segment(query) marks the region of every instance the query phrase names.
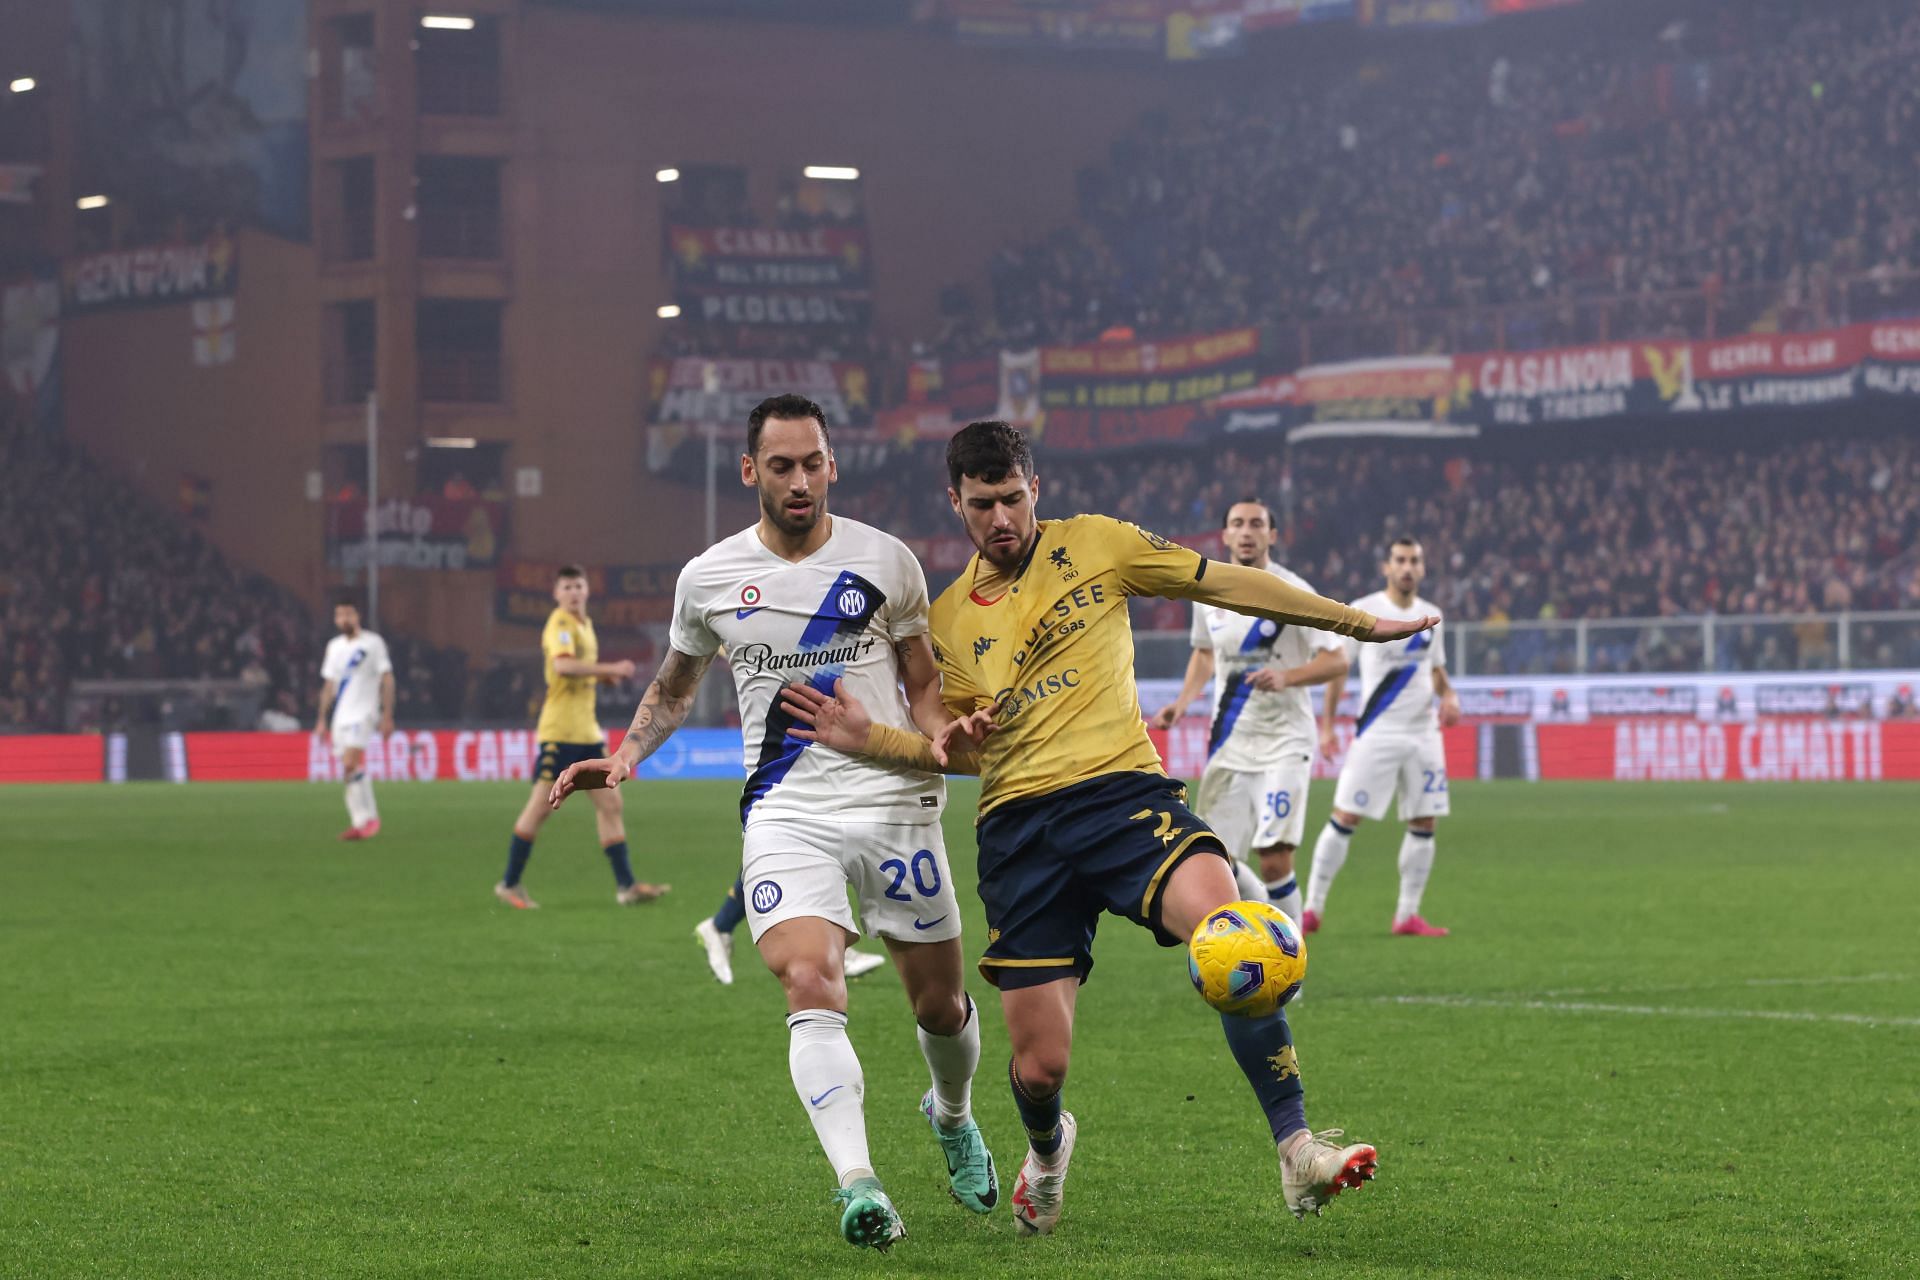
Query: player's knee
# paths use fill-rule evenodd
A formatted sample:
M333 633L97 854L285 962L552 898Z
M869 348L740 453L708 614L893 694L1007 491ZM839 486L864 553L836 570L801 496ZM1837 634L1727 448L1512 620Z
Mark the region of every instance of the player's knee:
M1021 1086L1030 1097L1045 1098L1060 1092L1067 1080L1069 1054L1064 1046L1041 1046L1027 1049L1015 1055L1015 1069Z
M1363 820L1361 815L1337 809L1332 812L1332 819L1350 830L1361 824Z
M1436 828L1436 818L1414 818L1407 823L1409 831L1424 836L1431 836Z
M778 976L787 995L790 1008L798 1009L813 1008L839 1009L845 1006L845 985L843 976L823 958L809 956L790 959L780 971Z
M914 1014L919 1025L931 1034L945 1036L957 1035L966 1023L967 1003L964 994L957 991L922 992L914 996Z

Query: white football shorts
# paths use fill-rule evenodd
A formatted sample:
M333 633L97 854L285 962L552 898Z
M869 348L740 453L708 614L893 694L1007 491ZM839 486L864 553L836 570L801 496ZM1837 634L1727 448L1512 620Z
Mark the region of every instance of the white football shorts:
M909 943L944 941L960 937L960 916L940 823L894 823L776 813L756 814L744 831L742 875L749 924L755 943L770 926L801 915L828 919L857 937L863 931ZM860 907L858 921L849 906L847 892L850 886Z
M1368 733L1356 737L1351 744L1337 781L1334 808L1373 820L1384 818L1389 798L1397 791L1399 820L1445 816L1450 812L1445 753L1441 734L1436 730L1411 734Z
M1198 788L1196 810L1236 858L1248 859L1253 851L1279 844L1299 845L1304 831L1305 810L1313 760L1305 750L1289 750L1278 763L1262 771L1235 770L1211 765L1204 772Z
M333 752L337 758L349 750L365 751L377 728L377 720L371 716L362 720L349 722L337 721L332 725L330 739Z

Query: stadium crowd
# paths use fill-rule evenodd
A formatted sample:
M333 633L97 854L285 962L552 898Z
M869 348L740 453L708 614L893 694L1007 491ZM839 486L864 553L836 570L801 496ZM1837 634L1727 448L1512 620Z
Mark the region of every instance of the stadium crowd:
M1274 505L1288 538L1275 554L1325 593L1351 599L1376 589L1383 544L1400 531L1421 537L1430 563L1426 594L1452 617L1489 622L1719 614L1747 615L1920 608L1920 448L1904 437L1850 439L1819 438L1740 447L1649 448L1524 459L1502 458L1484 448L1444 451L1339 441L1286 450L1255 445L1125 456L1043 457L1043 512L1101 511L1186 539L1215 532L1227 504L1252 494ZM880 476L843 477L841 509L911 537L959 536L954 517L919 484L893 478L937 474L939 462L929 455ZM1802 667L1835 657L1809 640L1785 648L1723 649L1719 660L1730 667ZM1153 601L1138 619L1154 629L1184 626L1184 605ZM1675 656L1641 651L1631 660L1650 669L1672 664Z
M1108 165L1081 175L1081 220L1037 242L1005 248L991 263L992 307L976 310L954 289L939 347L951 356L1035 343L1091 341L1113 325L1152 335L1329 320L1355 321L1352 331L1322 323L1314 359L1393 353L1393 335L1406 350L1544 345L1597 338L1584 298L1634 299L1610 317L1613 337L1699 334L1702 296L1721 299L1720 332L1827 321L1821 304L1835 278L1872 274L1888 282L1920 266L1920 83L1909 72L1920 51L1920 10L1901 0L1855 0L1819 5L1769 1L1693 6L1703 16L1662 27L1642 13L1606 37L1530 48L1524 25L1492 24L1439 59L1428 41L1383 42L1357 65L1343 58L1264 78L1250 95L1219 99L1190 121L1152 116L1114 147ZM1445 327L1428 309L1534 305ZM1662 295L1695 289L1691 302Z
M45 730L66 729L65 693L75 680L236 680L259 689L263 706L281 718L310 724L321 650L330 626L281 586L229 564L189 520L152 502L65 437L0 421L0 727ZM464 654L431 649L404 636L388 635L397 676L398 715L415 720L458 717L464 697ZM103 724L113 724L125 711L124 703L110 697L96 706Z

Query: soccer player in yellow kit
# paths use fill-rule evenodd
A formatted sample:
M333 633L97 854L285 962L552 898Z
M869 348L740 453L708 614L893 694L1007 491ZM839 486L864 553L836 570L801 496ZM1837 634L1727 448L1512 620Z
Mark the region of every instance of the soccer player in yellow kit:
M978 422L956 434L948 448L949 499L979 553L930 610L945 707L956 717L932 740L870 723L857 703L790 686L785 704L824 742L891 761L927 761L982 774L978 883L990 931L980 971L999 989L1013 1051L1009 1081L1031 1145L1012 1199L1022 1233L1048 1233L1057 1225L1076 1122L1062 1107L1077 990L1092 968L1091 940L1102 910L1150 928L1164 946L1182 945L1205 915L1238 898L1227 850L1186 804L1184 788L1168 778L1147 735L1135 690L1128 596L1175 596L1375 643L1430 629L1436 617L1391 622L1296 588L1264 570L1215 562L1130 524L1097 515L1038 521L1039 481L1025 436L1004 422ZM1298 1217L1373 1176L1378 1154L1369 1144L1338 1145L1339 1129L1316 1134L1306 1128L1300 1067L1283 1012L1264 1018L1221 1016L1226 1039L1268 1119L1279 1157L1285 1204Z
M543 628L542 643L547 692L536 730L539 753L531 794L514 824L506 872L493 891L505 905L524 910L538 908L520 882L538 832L553 810L546 801L554 780L572 763L604 754L607 741L595 717L595 693L598 680L630 678L636 669L631 661L600 662L597 638L586 610L590 587L583 568L567 564L558 570L553 591L556 606ZM599 840L617 882L616 901L622 906L654 900L669 891L669 886L634 882L625 835L621 795L616 789L591 792Z

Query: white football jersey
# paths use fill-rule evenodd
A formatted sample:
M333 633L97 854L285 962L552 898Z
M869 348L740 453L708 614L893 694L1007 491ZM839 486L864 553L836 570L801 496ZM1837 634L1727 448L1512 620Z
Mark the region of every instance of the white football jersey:
M761 814L881 813L898 822L936 818L944 804L945 784L939 775L886 767L787 735L794 722L778 703L786 684L804 682L830 694L838 678L876 722L915 732L901 686L895 643L928 632L928 592L922 568L904 544L887 533L835 515L825 545L801 562L788 562L766 547L753 527L725 539L689 562L678 579L669 643L682 653L706 657L724 644L738 693L747 781L741 804L742 822Z
M379 686L381 677L393 670L385 641L376 633L363 629L351 640L340 634L333 637L325 650L321 672L322 678L336 682L336 696L331 721L333 726L357 724L377 718L379 710Z
M1357 666L1359 680L1356 734L1418 733L1438 728L1432 669L1445 667L1442 625L1390 644L1362 643L1347 637L1343 641L1351 669ZM1383 619L1406 620L1441 613L1437 606L1418 596L1409 608L1397 608L1385 592L1377 592L1352 602L1353 606Z
M1195 602L1190 637L1193 649L1213 651L1215 662L1207 763L1235 770L1258 771L1271 767L1281 755L1297 750L1312 753L1317 736L1309 690L1293 687L1277 692L1257 690L1246 683L1247 677L1262 666L1296 667L1308 662L1319 649L1337 647L1337 638L1328 632L1274 622ZM1292 585L1310 592L1314 589L1301 577L1269 561L1266 570Z

